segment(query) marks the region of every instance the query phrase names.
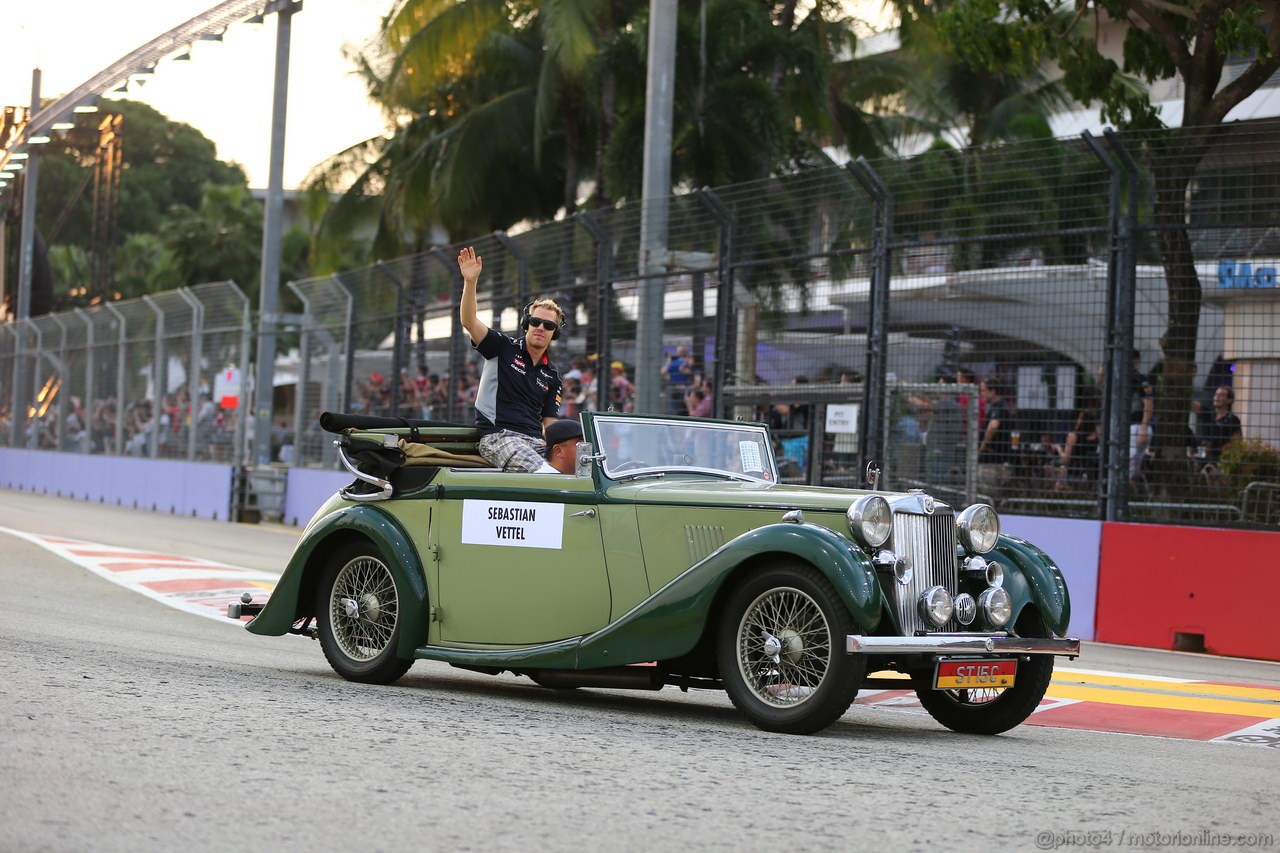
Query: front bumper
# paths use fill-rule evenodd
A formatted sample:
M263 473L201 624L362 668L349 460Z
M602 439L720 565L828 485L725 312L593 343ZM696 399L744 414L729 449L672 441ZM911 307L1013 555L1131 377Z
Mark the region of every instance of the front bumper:
M1080 655L1080 640L1073 638L1056 639L1015 637L1007 634L937 633L912 637L847 635L846 640L846 652L852 654L1039 654L1059 655L1074 657Z

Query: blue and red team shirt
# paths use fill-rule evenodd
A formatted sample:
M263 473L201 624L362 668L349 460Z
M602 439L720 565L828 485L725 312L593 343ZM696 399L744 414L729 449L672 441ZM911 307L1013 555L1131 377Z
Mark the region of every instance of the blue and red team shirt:
M524 337L518 341L507 335L490 328L487 334L474 348L486 359L476 396L476 425L483 436L504 429L522 433L541 440L543 436L542 418L558 418L561 406L562 382L559 373L545 353L536 364L526 349Z

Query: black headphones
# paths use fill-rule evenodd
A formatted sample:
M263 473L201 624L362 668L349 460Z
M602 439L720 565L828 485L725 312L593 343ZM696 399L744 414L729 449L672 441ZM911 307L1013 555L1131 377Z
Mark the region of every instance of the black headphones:
M527 331L532 318L531 311L534 305L537 300L533 300L524 306L520 320L520 327L522 331ZM567 324L566 322L560 322L553 331L552 340L559 340Z

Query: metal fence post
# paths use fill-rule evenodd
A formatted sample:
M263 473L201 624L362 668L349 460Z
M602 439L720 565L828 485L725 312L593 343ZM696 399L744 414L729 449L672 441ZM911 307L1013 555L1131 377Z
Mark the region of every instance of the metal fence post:
M885 378L888 337L891 266L890 243L892 239L893 213L893 197L887 186L864 157L846 165L849 171L873 201L873 231L872 260L863 409L860 414L859 467L865 466L869 460L884 456L887 431L883 425L886 418L885 393Z
M597 389L596 410L607 411L610 401L610 364L612 360L611 351L611 295L613 272L613 243L611 234L589 211L583 210L574 215L577 220L592 238L596 249L596 323L597 351L596 374Z
M294 405L294 420L295 464L302 465L308 461L306 455L309 448L304 441L305 411L307 407L307 390L310 379L310 341L314 319L311 312L309 301L303 292L296 286L296 282L290 281L285 286L294 292L303 305L303 310L299 334L299 357L298 374L295 386ZM332 364L333 358L328 360Z
M335 284L347 297L347 313L343 338L345 350L344 372L342 386L342 398L345 404L349 409L352 396L354 377L356 344L355 337L355 293L345 285L339 273L334 273L330 277Z
M186 460L195 460L197 447L197 422L199 402L199 388L204 330L204 306L188 288L183 287L178 289L178 295L191 306L193 313L189 358L188 379L187 443Z
M87 453L92 452L95 434L94 429L95 369L96 361L94 333L94 325L90 316L82 308L75 308L73 313L85 324L86 330L85 361L85 380L84 405L86 414L83 426L85 431L86 440L82 443L82 452Z
M1103 410L1099 481L1103 519L1110 521L1123 521L1127 516L1129 437L1127 410L1129 402L1130 355L1133 348L1133 331L1135 278L1130 261L1137 258L1131 245L1133 222L1121 214L1124 185L1129 175L1127 168L1124 173L1096 137L1086 130L1081 135L1109 172L1108 227L1109 242L1107 302L1106 393L1103 397ZM1107 137L1116 152L1120 152L1118 139L1113 134Z
M509 252L517 259L517 307L521 309L531 301L529 289L529 256L505 231L498 230L493 232L494 238Z
M465 342L463 338L465 331L460 334L457 327L449 336L449 377L447 385L449 400L445 417L452 422L463 417L464 413L460 411L457 396L466 357ZM453 291L451 295L451 321L458 322L463 282L462 276L455 258L451 259L442 247L435 246L428 251L441 264L453 285Z
M154 352L152 368L152 427L148 442L148 457L154 459L159 457L159 444L160 414L162 403L163 387L167 382L167 366L165 362L164 337L165 314L149 294L142 297L142 301L152 310L156 317L156 326L154 334Z
M19 324L5 324L13 339L13 354L11 374L10 397L10 427L9 446L18 448L21 429L19 422L20 402L19 389L20 385L21 353L25 334L19 332Z
M32 385L32 404L24 407L24 413L30 422L30 436L25 446L29 449L38 449L40 441L41 425L38 415L41 363L43 351L43 336L38 326L31 318L27 318L21 323L29 328L34 334L35 346L30 351L32 355L32 368L30 374Z
M116 416L114 440L114 455L123 455L124 449L123 437L125 410L124 394L126 378L127 321L123 314L109 302L104 302L103 307L116 318L119 325L117 348Z
M1122 355L1121 363L1124 374L1122 406L1127 406L1132 389L1129 385L1132 372L1131 355L1135 348L1136 303L1137 287L1137 226L1140 185L1138 167L1114 130L1107 128L1104 135L1123 166L1127 204L1122 215L1118 217L1119 227L1118 241L1120 250L1116 260L1120 267L1116 278L1117 288L1116 315L1118 352ZM1129 520L1127 488L1123 493L1117 510L1119 514L1118 520ZM1152 446L1154 428L1152 424L1152 431L1147 437L1147 447ZM1126 440L1126 459L1130 448ZM1127 483L1127 470L1122 472Z
M408 333L406 289L402 281L381 261L376 261L375 266L396 288L396 304L394 324L394 339L392 351L392 366L390 379L390 404L392 412L399 412L402 392L401 368L407 366L404 351L408 341Z
M736 244L737 218L710 188L695 190L694 196L707 210L719 226L717 262L717 308L715 332L715 365L712 373L713 415L719 417L728 417L728 402L724 391L728 377L728 367L735 355L735 342L730 334L734 312L736 307L733 255ZM702 358L701 352L694 354L698 358ZM754 377L747 377L748 382Z
M58 373L57 385L59 389L56 399L57 409L55 428L56 450L62 450L67 449L67 408L69 393L61 393L61 386L70 387L69 380L66 376L67 354L67 327L60 317L58 313L50 313L47 318L60 328L60 341L56 366Z

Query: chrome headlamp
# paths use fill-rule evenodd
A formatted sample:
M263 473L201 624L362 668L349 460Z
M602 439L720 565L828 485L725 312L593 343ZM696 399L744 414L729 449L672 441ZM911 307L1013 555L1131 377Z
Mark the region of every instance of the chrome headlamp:
M954 602L950 593L943 586L933 586L921 594L919 601L919 609L922 616L936 627L942 627L951 617L954 610Z
M961 544L969 553L979 555L988 553L995 548L1000 534L998 513L990 506L983 504L974 504L965 509L956 519L957 536Z
M1012 604L1010 594L1001 587L990 587L978 597L978 606L986 622L993 628L1000 628L1007 624L1012 614Z
M872 494L864 496L855 501L848 511L847 516L853 536L864 548L875 549L880 547L888 541L892 528L892 513L888 503L882 496Z

